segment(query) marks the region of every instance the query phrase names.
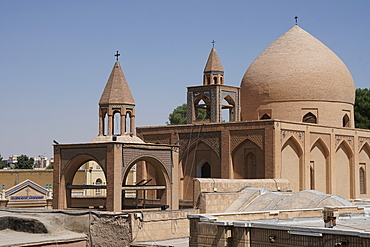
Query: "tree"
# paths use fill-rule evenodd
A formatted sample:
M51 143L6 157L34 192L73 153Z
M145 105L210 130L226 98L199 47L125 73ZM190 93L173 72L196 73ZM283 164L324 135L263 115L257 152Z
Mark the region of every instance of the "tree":
M5 163L4 163L3 158L0 153L0 169L3 169L5 167Z
M34 159L22 154L17 158L17 162L15 166L15 169L33 169L34 161Z
M170 121L165 123L168 125L174 125L187 124L187 104L185 103L175 108L172 113L170 113L168 118L169 120ZM199 108L198 110L198 114L197 119L204 119L206 115L206 110L204 109Z
M364 88L366 89L356 89L356 97L354 109L355 117L355 127L357 128L366 129L370 129L370 89Z

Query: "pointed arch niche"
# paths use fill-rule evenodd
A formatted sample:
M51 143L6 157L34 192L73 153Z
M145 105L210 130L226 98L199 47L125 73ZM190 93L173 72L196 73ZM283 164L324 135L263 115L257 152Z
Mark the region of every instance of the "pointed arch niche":
M302 153L303 155L302 149L298 142L294 137L290 137L285 143L282 148L281 157L281 163L280 178L284 178L289 180L291 188L294 192L300 191L302 188L302 175L303 171L302 164Z
M256 144L252 140L247 139L235 148L232 153L233 175L235 179L249 178L250 179L260 179L265 178L264 154L263 150Z
M360 196L364 196L364 195L368 194L369 189L368 187L368 183L369 179L367 173L367 167L369 167L370 163L370 145L367 143L365 143L360 150L359 155L359 180Z
M336 150L335 154L335 158L333 168L334 172L333 173L336 181L333 193L349 200L352 196L351 190L352 186L352 177L353 173L351 168L352 156L352 152L350 147L346 141L343 141Z
M312 146L310 152L310 188L320 191L324 193L329 193L328 189L330 184L329 177L329 168L328 164L329 160L329 153L328 149L326 145L322 139L318 139Z
M202 176L202 167L204 173L208 172L207 168L208 165L204 166L207 162L209 166L210 178L221 178L221 161L219 156L212 147L203 141L200 140L192 145L189 149L185 151L181 159L181 168L182 170L180 179L180 183L181 189L183 193L180 199L189 200L193 199L192 195L193 187L193 178Z

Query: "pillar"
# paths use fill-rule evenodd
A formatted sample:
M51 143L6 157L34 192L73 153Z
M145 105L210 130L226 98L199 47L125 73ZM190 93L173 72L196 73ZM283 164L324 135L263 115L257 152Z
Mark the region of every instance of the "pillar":
M106 207L107 211L119 212L121 211L122 195L122 148L121 144L111 144L108 146L107 163L107 188Z

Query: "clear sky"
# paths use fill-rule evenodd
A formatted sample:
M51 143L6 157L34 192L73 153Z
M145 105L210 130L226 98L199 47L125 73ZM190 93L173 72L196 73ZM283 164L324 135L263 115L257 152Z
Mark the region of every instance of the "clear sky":
M352 74L357 88L370 88L370 17L370 1L312 0L308 1L260 0L188 0L184 1L164 0L111 0L107 1L81 0L77 1L13 0L1 0L0 5L0 105L0 154L6 159L9 155L24 154L31 156L45 155L52 156L52 139L62 143L88 142L98 134L98 102L115 60L114 54L119 49L121 65L136 102L136 126L164 125L170 112L177 106L186 102L186 86L202 85L202 73L212 45L211 41L216 40L215 46L225 71L225 84L239 86L244 73L253 60L271 43L294 25L293 17L297 14L299 25L329 47L345 62Z

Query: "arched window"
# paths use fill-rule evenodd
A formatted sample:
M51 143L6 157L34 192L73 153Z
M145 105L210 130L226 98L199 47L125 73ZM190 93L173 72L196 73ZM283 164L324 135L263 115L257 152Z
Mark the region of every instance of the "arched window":
M217 84L217 77L215 77L217 76L213 77L213 84Z
M207 161L206 164L205 162L201 168L201 176L199 177L204 178L211 178L211 167L209 163Z
M115 112L113 116L113 124L114 122L113 131L113 135L121 135L121 116L120 112Z
M195 116L195 120L199 120L210 119L210 114L211 110L210 108L211 106L209 98L204 95L203 95L199 97L194 102Z
M264 114L260 119L260 120L271 119L271 118L268 114Z
M359 174L360 190L360 194L366 194L366 175L365 171L363 167L362 166L359 170Z
M103 125L103 134L104 136L108 135L108 114L106 113L104 114Z
M343 127L350 127L350 122L349 124L350 120L347 114L345 114L342 121L343 121Z
M310 112L306 114L303 118L303 122L308 123L312 123L316 124L317 123L317 119L315 115L312 113Z
M98 178L95 183L95 185L101 185L102 184L102 180L99 178ZM95 195L101 195L101 189L96 189L95 191Z
M315 178L314 174L313 161L311 161L310 172L310 189L313 190L315 189Z
M228 95L223 99L221 109L222 107L222 121L225 122L230 122L235 121L235 103L231 96L229 95Z

